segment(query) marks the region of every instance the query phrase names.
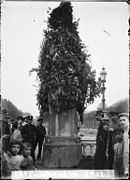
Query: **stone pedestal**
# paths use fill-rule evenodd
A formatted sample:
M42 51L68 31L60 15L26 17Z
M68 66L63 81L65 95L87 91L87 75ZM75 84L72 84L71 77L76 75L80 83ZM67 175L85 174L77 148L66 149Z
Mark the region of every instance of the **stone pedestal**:
M42 161L43 165L43 168L70 168L74 167L78 165L82 157L82 150L80 141L78 137L78 130L77 125L78 127L78 121L76 109L72 109L60 113L56 113L54 110L49 116L49 122L48 135L45 139L45 144L44 144Z
M60 137L48 136L45 141L43 155L42 163L44 168L70 168L74 167L78 165L82 157L82 152L81 145L79 141L79 138L64 137Z

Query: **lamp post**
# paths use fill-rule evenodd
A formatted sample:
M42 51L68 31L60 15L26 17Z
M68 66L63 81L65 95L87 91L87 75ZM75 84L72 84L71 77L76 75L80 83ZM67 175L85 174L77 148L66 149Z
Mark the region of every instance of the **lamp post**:
M107 72L106 73L105 69L103 66L101 73L100 74L100 78L102 86L101 88L102 92L102 103L103 111L105 111L105 101L106 101L105 97L105 93L106 87L105 87Z
M104 116L102 120L104 120L108 122L109 122L109 117L108 119L107 111L105 111L105 101L106 101L105 97L105 93L106 87L105 87L107 72L106 73L105 68L103 67L101 72L100 75L101 84L102 98L102 107ZM106 161L107 159L106 163L106 167L109 167L108 160L108 156L109 142L109 125L108 123L107 129L108 137L107 135L106 148L105 152L106 154Z

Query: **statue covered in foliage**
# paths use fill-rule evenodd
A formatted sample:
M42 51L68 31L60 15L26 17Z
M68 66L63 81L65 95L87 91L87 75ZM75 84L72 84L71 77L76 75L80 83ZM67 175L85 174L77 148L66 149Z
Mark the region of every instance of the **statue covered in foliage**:
M57 113L62 112L69 109L76 108L79 113L81 122L83 119L83 113L88 103L92 103L97 96L99 95L100 91L100 83L95 81L95 75L96 77L95 71L92 71L92 66L91 68L89 60L89 56L85 51L85 46L82 42L77 31L78 27L78 21L73 21L72 9L71 2L61 2L57 8L53 9L49 16L47 24L47 28L44 32L44 38L41 47L39 58L39 65L37 69L37 74L39 81L39 88L37 96L38 104L41 116L42 115L47 112L51 113L53 108Z

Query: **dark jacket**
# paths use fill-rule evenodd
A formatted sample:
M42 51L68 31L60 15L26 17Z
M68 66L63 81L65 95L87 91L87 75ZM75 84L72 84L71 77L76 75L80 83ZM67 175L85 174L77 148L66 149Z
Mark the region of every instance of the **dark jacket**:
M34 125L30 124L31 125L27 124L22 128L21 134L22 133L24 143L25 142L30 142L31 144L36 142L36 127Z
M98 129L98 131L96 139L96 150L94 158L95 164L95 169L112 169L113 161L114 152L113 148L112 139L112 132L109 132L109 138L108 153L108 158L106 155L107 141L108 135L108 131L107 133L104 129L103 131L103 128L101 124Z
M46 130L44 126L42 125L37 125L36 127L37 137L37 141L41 141L45 139L44 138L46 134Z

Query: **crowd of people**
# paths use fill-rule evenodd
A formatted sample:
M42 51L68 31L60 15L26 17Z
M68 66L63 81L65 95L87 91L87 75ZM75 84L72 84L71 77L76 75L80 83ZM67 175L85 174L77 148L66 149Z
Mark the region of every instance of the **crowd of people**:
M41 154L45 136L46 134L46 130L42 123L43 119L39 117L36 127L33 123L33 116L27 116L25 117L18 117L17 120L12 123L7 123L7 121L3 119L2 130L2 136L1 140L2 148L2 156L1 154L2 162L2 176L6 177L11 175L11 171L16 170L32 170L36 169L36 160L41 160ZM122 113L117 116L117 115L110 121L102 117L98 119L100 123L99 123L96 140L96 150L94 158L95 169L114 169L116 177L120 178L128 177L129 171L129 134L128 136L129 128L129 115L126 113ZM36 148L38 145L38 150L37 157L35 157L36 153ZM113 126L112 122L116 122L116 126Z
M36 167L35 161L37 160L41 160L41 154L45 136L46 134L46 130L42 123L43 119L39 118L37 121L37 125L32 124L33 120L33 116L27 116L25 117L18 117L17 120L12 123L8 123L7 119L6 118L3 122L2 132L1 143L2 144L1 151L2 172L2 176L5 177L11 176L11 171L16 170L34 170ZM36 152L35 151L37 146L38 146L38 150L37 157L35 157Z
M129 133L128 135L129 127L129 115L126 113L122 113L117 116L114 117L115 119L112 119L114 123L114 120L116 120L117 121L116 126L112 126L112 122L102 118L100 119L100 123L98 129L98 131L96 139L96 150L94 158L95 162L95 169L113 169L116 177L121 179L124 178L128 178L129 170ZM118 122L117 120L118 118Z

